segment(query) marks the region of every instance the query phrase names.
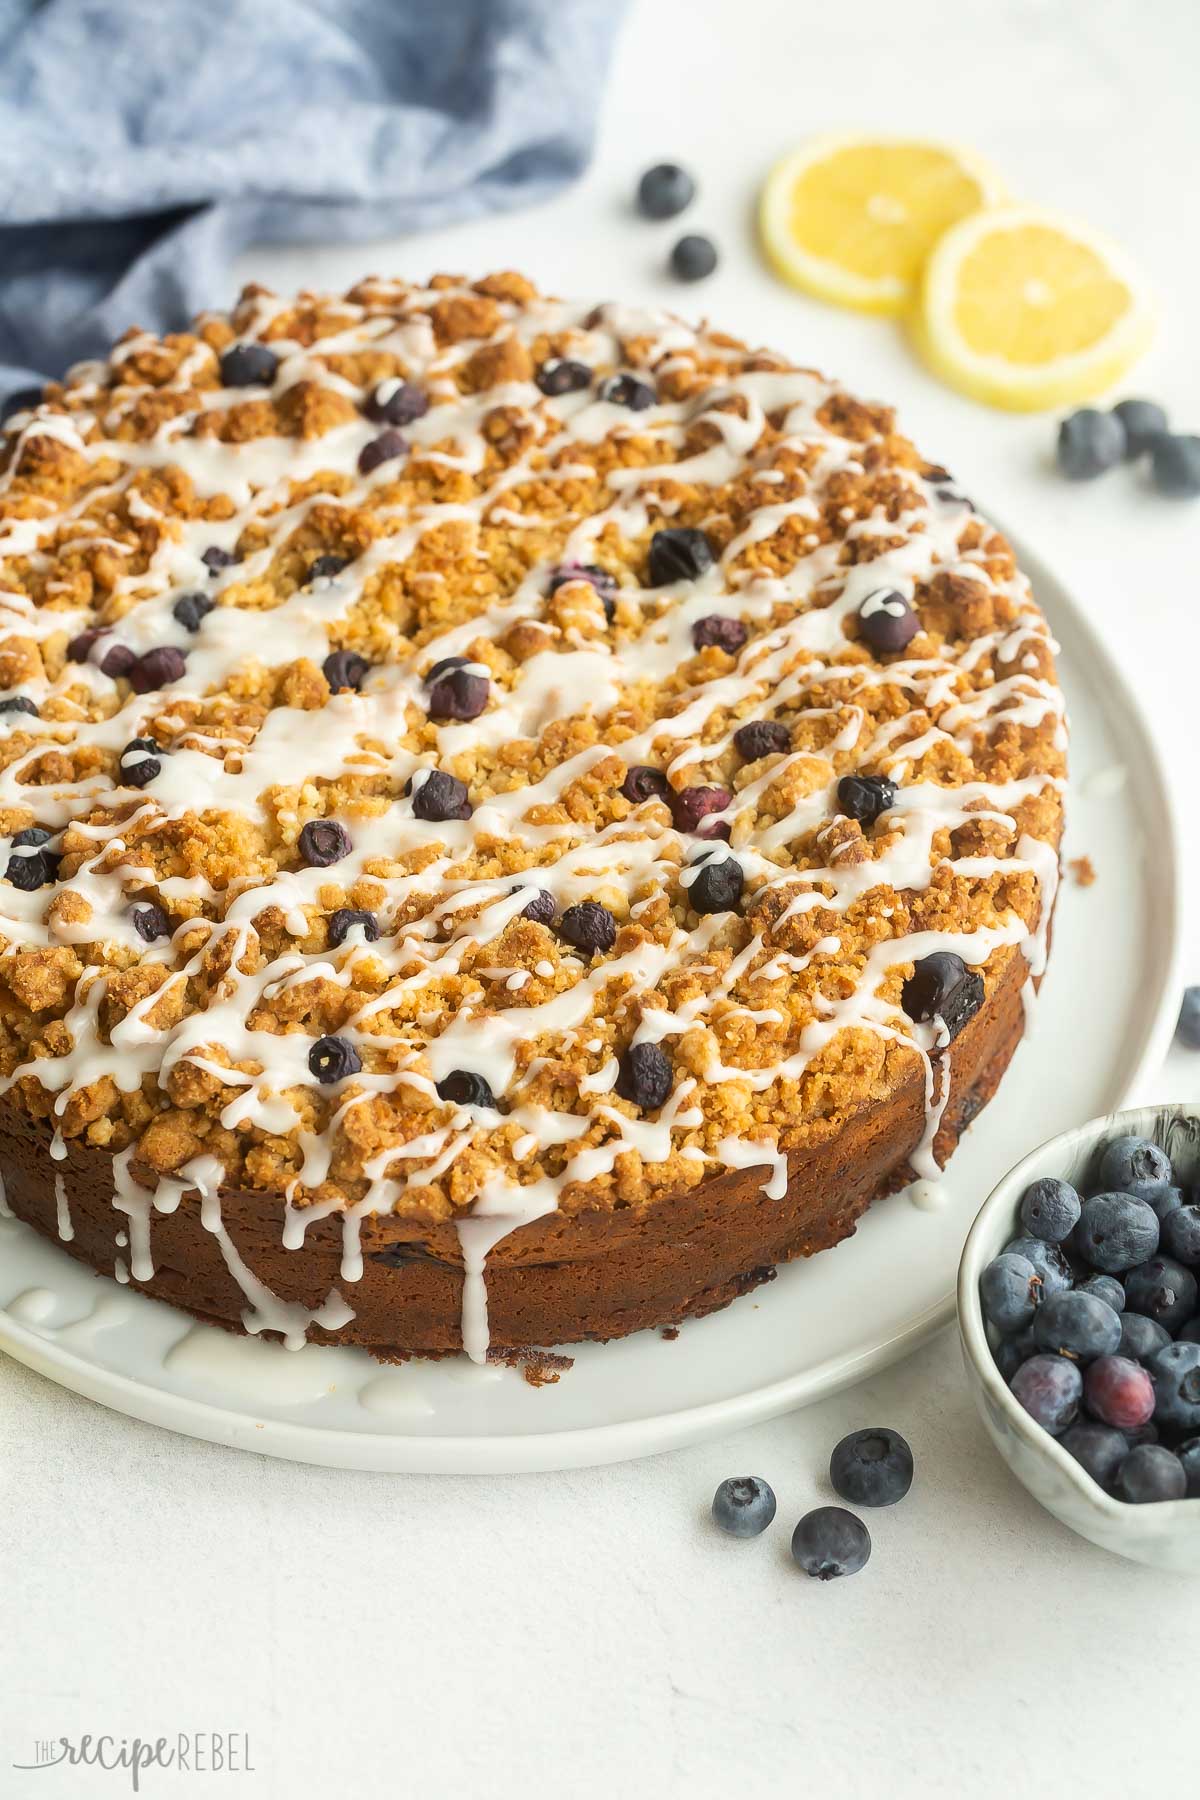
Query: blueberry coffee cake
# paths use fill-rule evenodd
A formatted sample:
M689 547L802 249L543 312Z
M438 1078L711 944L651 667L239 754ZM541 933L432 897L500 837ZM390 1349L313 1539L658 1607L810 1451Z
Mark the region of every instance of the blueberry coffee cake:
M505 272L482 279L366 280L341 298L247 290L233 311L161 339L136 331L7 421L0 480L0 1145L9 1209L96 1269L231 1329L363 1344L386 1357L609 1338L721 1307L788 1260L839 1242L873 1198L937 1169L996 1085L1022 1033L1025 996L1041 974L1056 885L1066 737L1048 630L1005 540L892 422L815 372L655 310L564 304Z

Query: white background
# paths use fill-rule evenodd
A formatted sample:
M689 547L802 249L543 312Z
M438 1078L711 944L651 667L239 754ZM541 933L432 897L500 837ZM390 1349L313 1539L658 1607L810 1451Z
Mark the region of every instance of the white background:
M362 1796L759 1796L1122 1796L1188 1788L1200 1630L1200 1584L1127 1566L1078 1540L1040 1511L995 1458L971 1410L949 1333L882 1378L738 1438L622 1468L519 1478L392 1478L295 1467L172 1436L108 1413L4 1360L0 1369L0 1795L52 1799L129 1791L122 1774L10 1771L42 1736L225 1730L250 1732L253 1775L145 1777L149 1795ZM840 373L857 392L895 401L912 436L1051 561L1092 607L1158 725L1191 821L1200 662L1200 509L1158 501L1132 470L1074 488L1052 472L1053 421L989 413L943 389L910 358L898 328L810 302L775 281L758 259L750 219L756 184L775 156L814 130L863 128L961 139L991 157L1019 196L1077 213L1115 234L1141 261L1162 298L1161 339L1129 388L1164 399L1182 427L1200 429L1195 75L1200 66L1200 11L1187 0L868 0L826 5L820 0L642 0L626 27L606 97L597 161L584 183L541 210L364 249L260 251L237 271L283 287L337 285L371 269L408 274L518 266L561 293L662 300ZM794 1518L823 1497L829 1448L847 1428L894 1423L914 1444L918 1479L906 1504L872 1519L876 1553L862 1577L822 1587L790 1567L786 1542ZM666 156L696 170L703 193L684 225L716 236L724 262L702 289L678 289L662 273L678 225L649 226L632 217L629 197L642 166ZM750 1545L720 1540L706 1518L719 1479L749 1470L768 1476L781 1498L776 1530ZM1175 1051L1152 1097L1195 1096L1200 1064ZM1200 937L1193 914L1188 976L1200 980Z

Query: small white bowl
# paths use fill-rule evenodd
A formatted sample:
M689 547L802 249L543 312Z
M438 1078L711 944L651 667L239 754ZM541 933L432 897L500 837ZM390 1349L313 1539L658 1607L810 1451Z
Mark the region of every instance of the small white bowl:
M1200 1180L1200 1106L1181 1104L1137 1109L1103 1117L1048 1141L1021 1161L996 1187L978 1214L965 1245L958 1276L958 1318L966 1370L983 1422L996 1448L1025 1487L1060 1521L1102 1548L1138 1562L1177 1571L1200 1573L1200 1498L1140 1505L1124 1503L1105 1493L1055 1439L1038 1426L1015 1399L997 1367L987 1339L979 1297L980 1272L1020 1231L1019 1204L1026 1187L1041 1176L1057 1176L1086 1191L1103 1145L1119 1135L1133 1134L1151 1139L1167 1151L1180 1182L1185 1186Z

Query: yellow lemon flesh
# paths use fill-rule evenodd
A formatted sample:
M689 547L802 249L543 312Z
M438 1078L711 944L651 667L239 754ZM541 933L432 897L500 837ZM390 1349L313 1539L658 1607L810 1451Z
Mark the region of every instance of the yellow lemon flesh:
M938 243L926 265L915 335L922 353L937 373L955 387L977 399L1016 411L1070 405L1094 397L1120 379L1148 344L1153 332L1153 312L1141 281L1114 245L1084 226L1034 208L1000 207L976 214L953 227Z
M820 139L782 160L770 173L760 199L760 228L770 258L784 278L823 299L873 312L895 314L905 311L915 297L926 258L936 241L961 219L1004 198L1003 186L991 170L968 153L931 143L861 137Z

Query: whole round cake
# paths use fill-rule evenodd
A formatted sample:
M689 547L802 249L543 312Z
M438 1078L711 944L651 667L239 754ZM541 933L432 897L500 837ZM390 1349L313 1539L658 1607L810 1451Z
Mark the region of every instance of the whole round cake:
M137 331L8 421L0 479L0 867L0 1152L9 1208L95 1268L226 1327L366 1345L381 1355L508 1352L671 1324L725 1304L787 1260L837 1243L874 1197L936 1170L997 1083L1023 1031L1024 998L1041 973L1056 885L1066 738L1049 633L1005 540L876 407L782 358L650 309L564 304L507 272L482 279L365 280L342 298L246 291L233 311L160 339Z

